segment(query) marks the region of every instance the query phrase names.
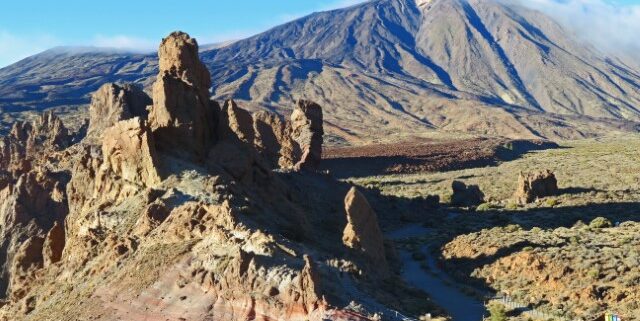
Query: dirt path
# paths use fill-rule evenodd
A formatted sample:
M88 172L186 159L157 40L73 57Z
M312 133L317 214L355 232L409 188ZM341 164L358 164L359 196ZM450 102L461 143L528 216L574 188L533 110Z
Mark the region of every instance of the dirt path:
M402 276L406 282L428 293L434 301L448 312L454 321L480 321L483 317L488 315L483 302L462 292L459 288L455 286L455 282L436 266L436 259L430 256L427 245L422 247L422 252L427 256L426 260L430 269L427 271L420 266L420 262L413 259L410 252L405 250L401 250L400 254L403 264ZM392 239L402 239L414 236L419 236L429 232L430 230L422 227L413 225L388 233L386 236Z

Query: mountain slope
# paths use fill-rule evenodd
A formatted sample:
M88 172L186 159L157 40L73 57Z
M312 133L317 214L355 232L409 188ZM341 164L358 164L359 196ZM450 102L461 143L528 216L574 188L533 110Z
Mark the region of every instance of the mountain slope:
M640 120L640 72L628 62L599 53L596 49L575 41L573 36L544 14L514 4L489 0L377 0L343 9L313 14L247 39L202 52L203 60L212 71L214 97L220 99L234 97L252 109L266 108L284 113L290 109L295 98L307 98L320 102L328 113L327 126L333 137L355 141L397 134L416 134L435 129L518 137L575 138L621 129L635 131L635 122ZM155 58L151 56L110 53L57 54L48 52L0 70L0 106L7 111L12 111L86 102L87 94L100 84L109 81L135 81L147 87L156 67ZM82 70L79 66L100 66Z

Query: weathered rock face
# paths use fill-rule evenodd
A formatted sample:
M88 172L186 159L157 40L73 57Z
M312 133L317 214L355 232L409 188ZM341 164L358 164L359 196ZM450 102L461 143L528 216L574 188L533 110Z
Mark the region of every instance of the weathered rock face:
M62 222L68 213L67 198L64 190L67 179L65 174L51 172L44 170L37 169L21 175L15 184L11 184L0 191L0 248L5 249L0 257L0 298L7 290L14 291L12 287L14 274L9 270L23 242L32 237L38 237L43 238L56 222Z
M47 267L60 261L61 259L65 244L65 233L63 224L55 220L53 227L49 231L46 236L43 247L43 259L44 267Z
M163 40L159 50L159 75L153 87L153 105L149 115L149 122L159 149L189 159L203 160L215 138L213 134L215 130L214 118L212 108L209 103L209 88L211 84L210 73L198 58L198 45L196 40L181 32L175 32Z
M294 154L297 161L296 168L302 168L317 169L322 158L323 130L323 119L322 108L317 104L310 101L300 100L297 106L291 115L292 137L297 146L294 149Z
M37 236L32 236L24 242L17 252L14 258L10 273L11 276L10 281L10 298L13 300L18 300L24 297L28 290L32 281L35 278L34 273L43 266L43 252L44 238Z
M238 139L243 143L252 145L254 143L255 133L253 126L254 121L251 113L241 108L232 100L227 100L222 108L218 134L220 139Z
M119 121L129 119L135 117L146 119L148 113L146 109L152 102L149 96L136 86L128 84L122 85L110 83L104 85L96 92L92 96L92 100L89 108L90 118L88 133L89 137L100 139L105 129L109 128Z
M550 196L557 195L559 191L557 184L557 180L554 174L548 170L532 173L520 173L518 180L518 185L514 197L518 203L524 204L533 202L539 198Z
M132 119L116 123L113 127L109 128L105 131L102 148L102 153L105 158L105 162L104 166L116 176L121 178L127 182L140 184L144 186L152 186L159 183L161 179L158 171L157 158L153 136L142 119L137 117Z
M291 168L295 165L295 161L293 153L293 140L291 136L291 122L281 119L278 115L265 111L260 111L253 114L255 137L255 146L262 155L278 167L283 168Z
M475 206L484 203L484 195L480 189L478 185L470 185L468 186L462 182L458 181L454 181L452 184L452 190L453 192L451 200L451 204L457 206Z
M350 248L360 252L377 264L382 267L386 266L386 262L383 235L378 224L377 216L364 196L354 186L348 193L345 198L345 208L348 223L343 232L343 244Z

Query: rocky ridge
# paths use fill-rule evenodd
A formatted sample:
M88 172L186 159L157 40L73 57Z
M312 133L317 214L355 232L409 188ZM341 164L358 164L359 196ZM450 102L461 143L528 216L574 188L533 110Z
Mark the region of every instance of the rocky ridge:
M153 319L219 320L274 319L299 320L366 320L368 316L385 309L415 309L412 313L424 313L402 303L403 284L379 288L393 276L370 277L367 266L386 266L386 253L376 220L368 222L371 233L357 233L360 244L366 244L366 256L355 254L340 240L353 208L347 205L347 213L334 209L347 192L348 186L316 171L322 153L323 120L320 105L300 100L289 121L265 112L252 114L240 108L234 101L227 101L222 108L207 97L209 74L199 59L197 42L186 34L176 31L163 40L159 50L160 71L153 91L152 104L142 92L128 85L105 85L94 96L88 128L72 135L56 117L47 113L32 125L20 122L2 142L1 166L3 181L0 191L0 236L3 243L0 320L42 320L74 318L78 320ZM373 213L363 196L359 196L354 208ZM362 309L357 313L347 308L354 298L362 298Z

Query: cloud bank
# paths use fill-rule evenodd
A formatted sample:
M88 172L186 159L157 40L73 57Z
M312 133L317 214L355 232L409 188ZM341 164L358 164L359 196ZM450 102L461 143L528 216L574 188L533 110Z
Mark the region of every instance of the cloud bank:
M640 47L640 4L634 5L623 5L605 0L520 0L520 4L543 12L551 16L572 31L584 41L590 42L602 51L614 54L635 58L636 62L640 61L638 54Z
M34 52L43 51L56 45L60 42L55 37L48 35L18 35L5 30L0 30L0 68L32 55Z

